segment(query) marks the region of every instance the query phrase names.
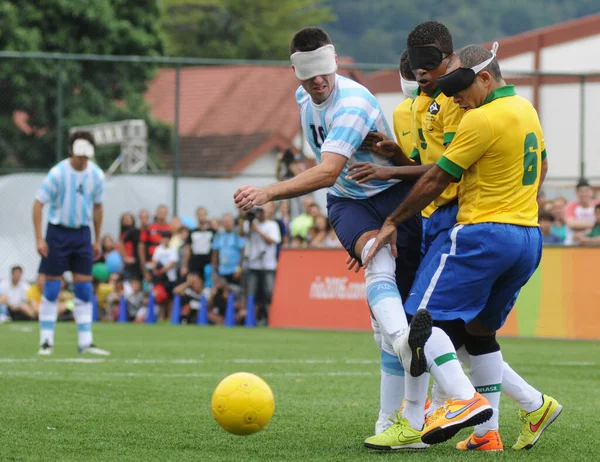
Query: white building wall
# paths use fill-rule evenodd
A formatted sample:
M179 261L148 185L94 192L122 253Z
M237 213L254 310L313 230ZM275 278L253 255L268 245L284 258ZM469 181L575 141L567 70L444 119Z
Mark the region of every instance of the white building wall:
M527 71L529 72L535 70L535 55L533 52L529 52L525 53L515 56L504 59L502 59L502 47L500 47L498 51L499 58L499 62L501 69L505 72L522 72Z
M541 51L540 62L541 70L555 72L565 72L569 73L578 72L600 72L600 41L600 34L577 40L545 47Z

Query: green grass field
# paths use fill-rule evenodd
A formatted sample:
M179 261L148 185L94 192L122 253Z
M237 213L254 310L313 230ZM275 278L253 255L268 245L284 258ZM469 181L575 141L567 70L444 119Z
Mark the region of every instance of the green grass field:
M456 452L454 443L469 433L465 429L451 441L422 451L387 453L369 451L362 446L363 439L371 435L378 411L379 357L370 333L203 327L192 326L95 324L95 343L112 351L110 358L83 358L76 353L76 330L74 324L58 324L53 357L37 357L38 326L30 323L0 325L0 460L197 460L201 461L380 460L477 460L490 454ZM506 450L491 457L514 460L599 461L600 453L596 442L600 439L600 343L559 341L501 339L505 359L535 386L561 401L565 411L531 451L516 452L509 449L516 439L520 423L516 405L503 397L501 408L501 433ZM266 430L242 438L227 433L214 422L209 406L213 389L224 376L237 371L253 372L263 377L272 386L276 399L275 415Z

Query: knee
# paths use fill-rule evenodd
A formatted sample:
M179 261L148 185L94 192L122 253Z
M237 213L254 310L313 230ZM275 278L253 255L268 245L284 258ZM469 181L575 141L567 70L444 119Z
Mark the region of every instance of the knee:
M371 322L373 330L375 343L380 351L382 348L382 335L380 329L379 324L372 316L371 318Z
M44 284L44 288L43 295L46 299L51 302L55 302L58 298L61 288L61 280L46 280Z
M92 299L93 291L93 287L91 281L85 281L81 282L75 282L73 286L74 290L75 297L80 300L84 302L90 302Z
M392 254L390 245L386 245L378 252L365 269L365 277L367 280L382 277L392 277L395 284L395 271L396 269L395 260ZM361 254L361 259L364 261L376 239L372 238L366 243Z
M461 320L454 320L452 321L435 321L434 325L438 327L446 333L452 342L455 349L457 350L465 344L465 336L467 335L464 322Z
M493 353L500 351L500 346L496 339L496 334L481 336L467 334L465 340L465 346L467 351L471 356L475 356L488 354Z

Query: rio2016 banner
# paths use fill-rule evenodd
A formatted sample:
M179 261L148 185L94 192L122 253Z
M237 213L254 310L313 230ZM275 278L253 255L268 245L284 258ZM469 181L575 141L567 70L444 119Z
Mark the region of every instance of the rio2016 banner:
M512 336L582 339L600 339L600 286L597 275L600 262L600 248L581 247L545 248L540 267L521 292L516 305L499 335ZM347 254L342 250L300 249L284 249L281 253L272 304L269 325L273 327L361 330L371 330L367 303L363 270L357 274L346 269L345 261Z

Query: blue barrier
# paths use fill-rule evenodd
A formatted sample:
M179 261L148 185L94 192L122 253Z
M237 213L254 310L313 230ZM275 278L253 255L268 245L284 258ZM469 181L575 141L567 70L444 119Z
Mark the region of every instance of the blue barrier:
M98 304L98 300L96 296L97 295L94 295L92 305L93 303L93 311L92 316L93 322L98 322L100 321L100 317Z
M235 300L233 294L229 294L226 309L224 322L224 326L231 327L235 326Z
M120 323L127 323L128 321L127 301L124 295L120 298L119 306L118 321Z
M181 296L179 295L175 295L173 301L172 309L171 314L171 323L172 325L176 325L180 324L181 320Z
M152 324L156 323L155 306L155 299L153 293L150 293L148 299L147 314L146 318L145 323Z
M197 317L197 325L207 325L209 324L208 315L208 305L207 300L204 294L202 294L200 300L200 306Z
M247 327L256 327L256 316L255 309L254 296L250 294L247 301L246 312L246 316L244 326Z

